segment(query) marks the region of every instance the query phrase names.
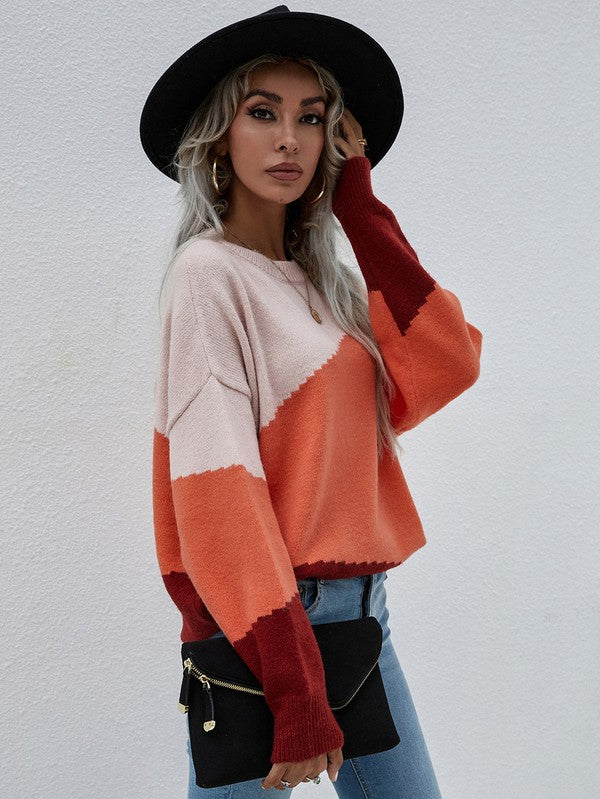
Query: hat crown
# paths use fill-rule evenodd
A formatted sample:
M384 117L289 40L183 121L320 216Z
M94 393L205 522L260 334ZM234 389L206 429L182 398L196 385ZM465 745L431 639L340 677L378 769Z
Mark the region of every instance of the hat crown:
M290 13L290 9L284 5L280 5L267 11L263 12L257 16L262 16L270 14L279 13L283 12Z

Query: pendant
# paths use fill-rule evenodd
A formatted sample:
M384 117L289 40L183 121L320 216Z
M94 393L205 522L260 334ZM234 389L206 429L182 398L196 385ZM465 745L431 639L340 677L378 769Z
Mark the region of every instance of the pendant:
M313 317L318 323L322 323L322 321L318 312L316 309L311 307L311 314Z

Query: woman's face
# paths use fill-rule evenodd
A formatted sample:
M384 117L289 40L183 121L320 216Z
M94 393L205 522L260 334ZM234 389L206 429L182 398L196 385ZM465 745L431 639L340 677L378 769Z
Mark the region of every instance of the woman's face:
M259 199L279 204L287 204L299 198L309 185L314 175L324 143L325 97L314 72L309 68L295 62L287 62L279 65L266 65L255 70L251 78L249 93L240 103L235 117L224 139L234 170L229 189L229 199L232 204L238 201L255 202ZM283 161L298 168L300 172L279 174L268 171Z

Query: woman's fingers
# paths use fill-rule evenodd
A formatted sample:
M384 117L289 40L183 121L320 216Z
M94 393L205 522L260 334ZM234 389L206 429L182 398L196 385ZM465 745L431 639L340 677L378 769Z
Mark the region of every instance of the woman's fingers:
M349 109L345 108L342 116L342 120L346 129L353 135L357 138L361 138L363 134L361 126L358 121Z
M311 779L310 775L316 776L326 769L327 765L327 753L303 761L273 764L271 770L261 784L263 788L275 788L283 791L285 787L281 785L281 779L290 783L291 787L295 787L302 782L306 782Z
M341 747L327 753L327 757L328 761L327 766L327 771L331 781L336 781L338 772L342 765L344 760Z
M364 146L359 143L358 139L362 138L362 128L354 116L349 109L345 108L340 119L340 130L342 135L334 138L335 143L347 158L364 155Z

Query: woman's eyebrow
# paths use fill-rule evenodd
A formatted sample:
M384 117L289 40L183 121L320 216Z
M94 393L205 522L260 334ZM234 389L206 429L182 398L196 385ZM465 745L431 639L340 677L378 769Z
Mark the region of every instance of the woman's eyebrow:
M248 92L243 99L246 100L253 96L258 95L262 96L276 103L280 104L283 102L283 98L277 94L264 89L257 88ZM325 97L319 95L302 99L299 106L303 107L314 104L318 102L326 102Z

